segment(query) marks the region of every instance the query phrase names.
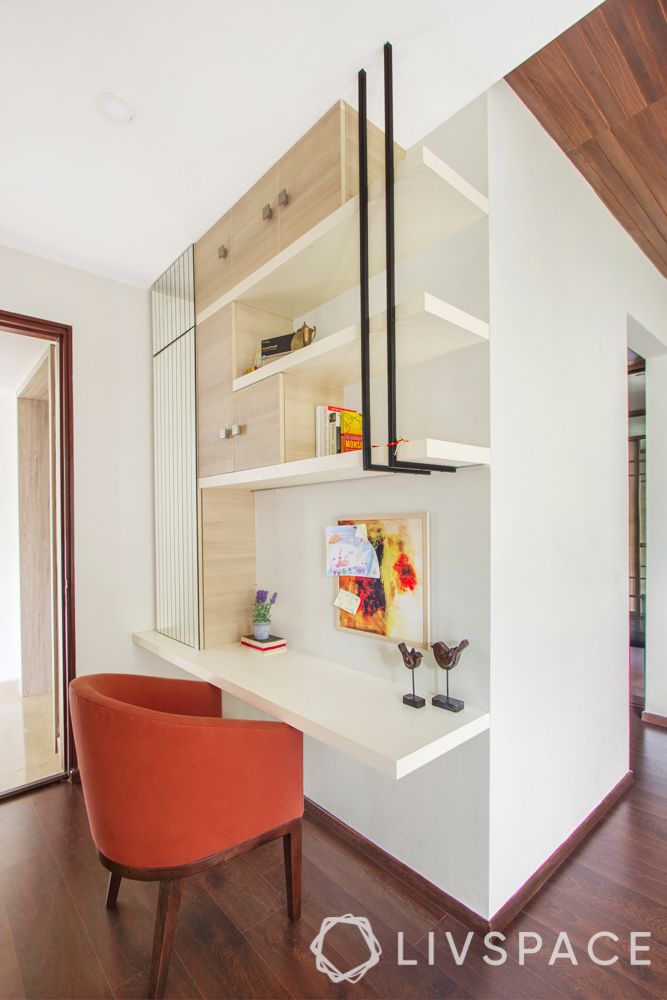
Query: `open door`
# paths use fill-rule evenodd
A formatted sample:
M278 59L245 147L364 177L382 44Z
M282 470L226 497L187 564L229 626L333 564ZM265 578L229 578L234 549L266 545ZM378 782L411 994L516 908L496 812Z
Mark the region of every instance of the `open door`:
M45 343L43 356L17 393L19 540L21 637L20 695L22 700L25 732L26 774L41 777L64 770L60 737L62 724L62 698L59 607L60 603L60 511L59 507L60 433L58 386L58 346Z

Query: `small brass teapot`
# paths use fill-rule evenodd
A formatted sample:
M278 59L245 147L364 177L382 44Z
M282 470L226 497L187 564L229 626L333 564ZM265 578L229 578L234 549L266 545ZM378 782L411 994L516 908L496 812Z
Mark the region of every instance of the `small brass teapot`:
M304 322L300 328L294 332L291 342L291 351L295 351L311 344L315 337L316 333L316 326L310 327Z

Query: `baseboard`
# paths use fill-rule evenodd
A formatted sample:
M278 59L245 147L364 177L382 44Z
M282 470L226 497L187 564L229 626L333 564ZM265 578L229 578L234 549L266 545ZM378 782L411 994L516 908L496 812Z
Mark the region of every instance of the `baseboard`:
M491 930L504 931L529 901L533 898L606 814L633 782L633 772L629 770L614 787L546 861L535 871L518 891L488 920L388 853L338 818L308 798L305 801L305 815L320 825L328 829L350 844L363 855L398 878L475 931L486 933Z
M642 713L641 718L643 722L660 727L667 728L667 716L662 715L650 712L644 710Z
M602 819L633 782L633 772L629 770L582 822L506 903L490 918L489 925L492 930L504 930L561 866Z
M357 831L311 800L306 797L305 804L305 815L320 825L328 829L350 844L360 853L383 868L438 905L444 907L449 913L474 930L485 933L489 928L489 922L483 917L375 844Z

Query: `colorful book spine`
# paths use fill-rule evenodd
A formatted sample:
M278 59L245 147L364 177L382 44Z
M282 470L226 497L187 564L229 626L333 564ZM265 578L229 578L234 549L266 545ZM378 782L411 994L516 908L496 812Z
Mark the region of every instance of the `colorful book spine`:
M341 452L345 453L350 451L361 450L362 446L362 416L358 411L350 410L343 410L340 416L340 438Z
M338 454L361 449L362 445L362 429L361 414L357 411L341 407L320 405L316 407L316 457Z

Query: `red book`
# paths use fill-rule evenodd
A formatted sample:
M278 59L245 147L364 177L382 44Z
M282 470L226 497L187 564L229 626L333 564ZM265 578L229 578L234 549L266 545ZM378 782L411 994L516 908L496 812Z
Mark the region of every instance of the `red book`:
M258 640L251 636L241 636L241 644L249 648L266 653L286 648L288 642L284 638L276 636L270 635L267 640Z

